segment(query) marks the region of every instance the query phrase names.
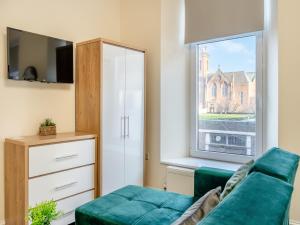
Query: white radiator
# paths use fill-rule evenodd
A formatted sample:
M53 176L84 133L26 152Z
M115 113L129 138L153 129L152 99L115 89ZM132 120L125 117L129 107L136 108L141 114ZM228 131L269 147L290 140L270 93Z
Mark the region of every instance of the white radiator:
M179 193L183 194L192 195L194 194L194 170L190 169L183 168L179 167L169 166L167 168L167 174L166 185L167 191Z

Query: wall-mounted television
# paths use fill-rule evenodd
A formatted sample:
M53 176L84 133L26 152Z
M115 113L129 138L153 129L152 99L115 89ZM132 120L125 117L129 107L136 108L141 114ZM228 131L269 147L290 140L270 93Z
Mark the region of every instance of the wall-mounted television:
M32 33L8 27L7 30L7 51L8 73L8 79L17 80L36 81L50 83L73 83L73 42L50 37Z

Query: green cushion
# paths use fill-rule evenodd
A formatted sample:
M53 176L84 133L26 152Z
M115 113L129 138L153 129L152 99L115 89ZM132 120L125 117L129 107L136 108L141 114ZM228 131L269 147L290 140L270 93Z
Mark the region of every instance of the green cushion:
M276 177L290 183L293 183L298 166L299 156L295 154L285 151L279 148L273 148L267 152L261 157L257 159L252 169L252 171L262 172L263 173L271 176Z
M197 225L282 225L284 221L289 204L293 188L291 185L281 180L258 172L254 172L249 175L237 188L206 217Z
M222 189L225 187L226 183L234 173L233 171L226 170L214 168L206 167L202 167L196 170L195 169L194 178L194 192L195 200L199 199L200 198L206 194L207 192L220 186L222 187Z
M184 195L135 186L128 186L90 202L76 209L75 215L76 219L76 225L131 225L129 224L142 225L150 224L157 225L169 225L184 213L185 210L193 204L193 197L191 196Z

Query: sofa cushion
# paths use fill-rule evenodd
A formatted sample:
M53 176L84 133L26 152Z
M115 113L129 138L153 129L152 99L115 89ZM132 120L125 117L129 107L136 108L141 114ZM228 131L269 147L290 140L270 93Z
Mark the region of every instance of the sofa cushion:
M195 225L203 218L215 207L219 204L220 200L221 187L212 190L207 193L186 210L183 215L176 220L172 225Z
M206 217L197 225L264 225L283 225L293 189L291 185L281 180L258 172L253 172L239 186Z
M257 159L252 169L252 171L262 172L263 173L272 176L276 177L290 183L293 183L298 166L299 156L295 154L285 151L279 148L273 148L267 152L261 157Z
M193 197L191 196L184 195L135 186L127 186L107 195L90 202L76 209L75 213L76 221L76 225L141 225L152 224L169 225L184 213L185 210L193 204Z
M241 166L233 175L227 182L222 193L221 192L220 200L222 201L226 196L232 192L235 187L247 176L254 162L254 160L252 160L247 163Z

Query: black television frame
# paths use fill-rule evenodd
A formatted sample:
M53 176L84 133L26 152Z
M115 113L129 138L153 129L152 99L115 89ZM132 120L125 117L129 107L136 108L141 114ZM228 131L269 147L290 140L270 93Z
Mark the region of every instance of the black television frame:
M9 80L20 81L38 82L42 83L63 84L74 84L74 42L63 39L57 38L50 36L40 34L22 30L20 29L9 27L8 26L6 30L7 38L7 77ZM62 81L64 82L53 82L45 80L41 81L37 80L32 80L18 79L14 79L10 78L10 64L9 60L10 52L10 41L9 30L13 30L18 31L29 34L43 37L48 38L55 39L61 41L69 42L72 47L72 80L71 78L68 82Z

